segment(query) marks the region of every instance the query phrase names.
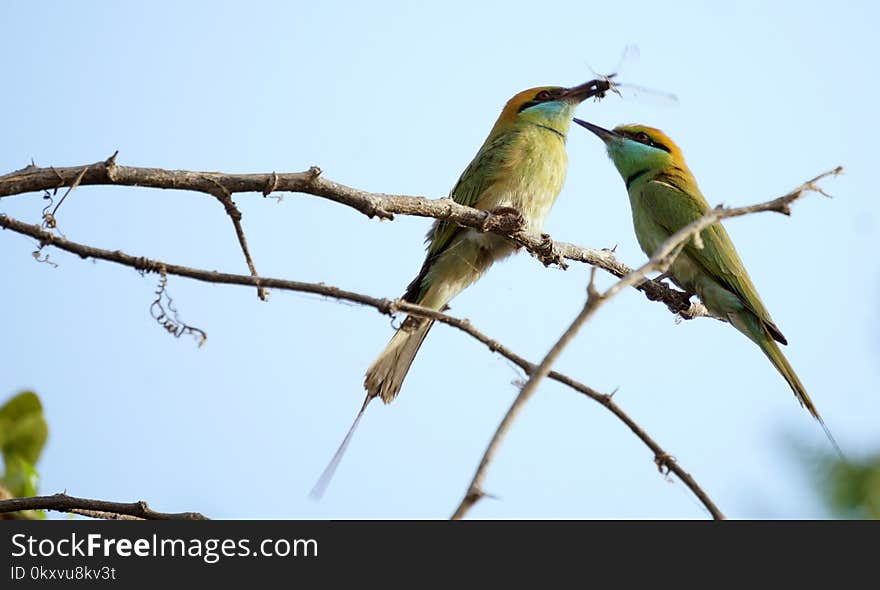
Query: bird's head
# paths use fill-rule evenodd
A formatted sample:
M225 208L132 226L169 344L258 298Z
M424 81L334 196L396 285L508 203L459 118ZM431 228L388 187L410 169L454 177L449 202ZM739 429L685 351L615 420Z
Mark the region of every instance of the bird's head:
M585 99L594 96L603 96L609 85L605 80L593 80L571 88L548 86L532 88L518 93L507 102L491 134L517 124L535 124L550 128L563 136L566 136L575 108Z
M576 123L594 133L606 144L607 152L623 178L627 179L640 172L657 172L672 167L686 168L683 156L677 145L659 129L642 125L620 125L610 131L588 122L575 118Z

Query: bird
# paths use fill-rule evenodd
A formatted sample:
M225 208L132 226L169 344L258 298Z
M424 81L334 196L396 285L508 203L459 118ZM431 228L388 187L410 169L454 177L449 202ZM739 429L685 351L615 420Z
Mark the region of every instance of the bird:
M608 76L572 87L544 86L523 90L507 101L501 113L476 155L460 176L449 195L456 203L488 211L492 214L515 215L522 223L523 232L541 234L547 217L563 186L567 170L566 138L575 108L590 96L600 98L613 86ZM514 253L519 248L517 243L503 236L457 225L453 222L437 219L427 234L427 253L419 273L409 284L401 299L434 310L444 310L455 296L476 281L496 262ZM312 491L313 498L322 495L369 402L377 397L387 404L396 398L412 363L433 323L431 319L409 315L403 321L384 349L366 371L364 382L366 398L342 443Z
M685 160L681 150L668 136L658 129L643 125L621 125L609 130L575 117L574 122L592 132L605 143L607 152L624 181L629 197L636 236L641 249L650 257L671 235L710 212L710 208ZM689 294L696 294L712 314L725 319L758 346L789 385L798 400L820 424L838 454L843 455L803 384L778 344L787 345L787 340L770 316L740 258L728 233L720 223L714 223L701 232L702 249L692 241L686 244L664 275Z

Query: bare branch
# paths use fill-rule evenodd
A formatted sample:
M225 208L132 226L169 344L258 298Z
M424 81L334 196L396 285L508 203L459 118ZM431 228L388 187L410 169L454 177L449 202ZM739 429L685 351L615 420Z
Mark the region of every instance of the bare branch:
M150 509L146 502L142 501L127 503L73 497L63 493L59 493L49 496L38 496L0 500L0 513L7 513L28 510L51 510L61 512L71 512L97 518L124 519L134 518L148 520L208 520L205 516L197 512L167 513L158 512Z
M73 185L118 185L194 191L207 194L221 201L235 226L237 236L252 275L257 276L240 223L241 215L230 198L233 193L254 192L267 196L273 192L297 192L321 197L348 206L372 218L393 219L395 214L418 216L450 221L460 225L503 235L517 242L545 265L563 265L566 259L598 267L620 278L630 273L632 269L617 260L612 251L586 248L563 242L555 242L548 236L537 236L523 231L512 215L495 215L490 212L461 205L448 198L428 199L423 197L366 192L325 179L317 166L300 173L234 174L120 166L115 163L115 154L110 159L88 165L62 168L30 166L0 177L0 198ZM670 311L686 319L710 315L700 303L691 303L689 295L659 282L647 280L636 286L650 300L663 302Z
M497 428L483 455L466 493L451 519L461 519L485 494L483 487L488 468L514 421L537 388L540 381L550 373L550 368L564 348L572 341L579 330L600 306L628 287L642 283L650 272L666 272L687 242L692 239L697 240L701 231L722 219L764 211L774 211L789 215L791 203L810 191L826 194L816 183L823 178L842 173L842 167L837 167L810 180L782 197L754 205L730 209L719 206L675 233L663 242L648 262L623 277L602 293L597 292L594 285L595 269L591 275L586 303L581 311L543 359L540 365L534 370ZM697 492L698 488L692 488L716 520L724 517L708 497ZM672 458L667 454L656 451L655 460L659 469L672 470Z
M233 224L240 247L245 257L248 268L252 276L258 276L247 242L241 222L242 214L232 199L231 193L221 184L211 181L218 189L212 194L220 201ZM258 298L266 302L268 299L268 292L262 287L257 287Z
M677 231L661 244L648 262L631 272L609 288L603 296L609 298L626 288L641 283L650 272L667 272L676 257L689 240L693 239L697 248L702 248L702 240L698 237L703 230L723 219L741 216L758 212L773 211L787 215L791 214L790 205L808 192L815 192L828 196L816 183L820 180L830 176L835 176L843 173L843 166L838 166L811 179L785 195L772 200L748 206L729 208L719 205L698 219Z
M539 365L531 372L528 380L522 388L497 428L485 451L475 474L464 497L452 517L455 520L463 518L469 509L484 496L483 485L489 466L507 433L515 420L537 388L540 381L550 373L551 367L562 351L573 339L582 326L593 314L598 306L597 301L597 294L594 287L595 267L591 274L587 300L582 310L545 356Z
M400 300L381 299L323 284L317 284L288 280L222 273L197 269L129 255L119 251L110 251L76 243L47 231L38 226L24 223L0 213L0 227L38 239L43 246L53 246L85 258L101 259L131 267L141 271L170 274L211 283L233 284L311 293L370 306L387 315L393 315L398 311L432 319L461 330L488 347L490 351L500 354L514 363L529 375L533 375L538 367L499 342L473 327L470 321L452 316ZM600 403L625 424L654 453L655 463L658 457L665 457L664 464L685 483L716 518L721 515L706 493L684 469L630 417L613 401L611 395L602 394L570 377L551 370L547 376ZM471 505L477 501L478 497L472 500Z
M535 369L520 391L497 428L486 449L464 497L452 516L453 520L462 519L466 514L485 494L483 486L490 464L518 415L535 392L540 381L549 375L553 364L564 349L574 338L583 325L592 317L597 309L607 300L606 293L599 293L595 288L595 267L592 272L587 290L587 299L582 309ZM706 505L715 518L723 518L723 516L710 500ZM630 278L626 277L614 284L619 284Z

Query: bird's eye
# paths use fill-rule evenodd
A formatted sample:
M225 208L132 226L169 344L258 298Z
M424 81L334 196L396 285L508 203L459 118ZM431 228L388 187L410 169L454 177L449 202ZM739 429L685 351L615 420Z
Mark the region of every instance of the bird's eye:
M649 145L651 144L651 139L650 137L647 133L643 132L639 132L635 137L636 140L642 143Z
M536 95L536 99L538 100L547 101L545 100L550 100L552 96L550 92L546 90L542 90Z

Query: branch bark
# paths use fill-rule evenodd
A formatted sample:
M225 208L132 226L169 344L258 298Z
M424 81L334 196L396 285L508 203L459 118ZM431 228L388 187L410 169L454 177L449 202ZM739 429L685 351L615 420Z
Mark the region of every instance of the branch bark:
M164 273L212 283L243 285L311 293L372 307L384 314L391 315L399 311L433 319L462 331L488 347L490 351L500 354L518 366L528 375L533 375L538 367L499 342L473 327L469 320L455 317L397 299L393 300L377 298L327 285L288 280L223 273L193 268L130 255L122 252L101 249L74 242L45 230L39 226L25 223L0 213L0 227L37 239L42 246L53 246L85 258L92 258L113 262L146 272ZM706 507L710 512L717 511L708 495L697 483L657 442L614 402L611 395L603 394L568 376L554 371L549 371L547 376L598 402L620 420L653 452L656 464L676 474ZM478 497L471 500L470 505L478 501Z
M548 236L538 236L522 231L522 224L510 215L494 215L490 212L461 205L448 198L430 199L424 197L365 192L324 178L319 167L311 167L308 171L296 173L234 174L122 166L117 164L115 154L106 160L83 166L65 167L39 167L32 165L0 177L0 199L19 194L57 189L65 186L106 185L133 186L201 192L221 200L234 224L237 236L252 275L257 276L240 223L241 216L231 199L232 193L255 192L267 196L274 192L296 192L321 197L352 208L371 218L392 220L396 214L425 217L451 221L460 225L503 235L518 243L546 266L554 264L566 269L565 260L585 263L602 269L619 278L628 274L633 270L618 260L611 251L587 248L564 242L555 242ZM710 315L700 302L691 302L689 295L658 281L646 280L635 286L650 300L663 302L670 311L686 319Z
M95 518L114 519L123 519L132 518L146 520L208 520L205 516L197 512L165 513L154 511L143 501L125 503L74 497L61 492L50 496L38 496L0 500L0 513L7 513L28 510L49 510L81 514Z

